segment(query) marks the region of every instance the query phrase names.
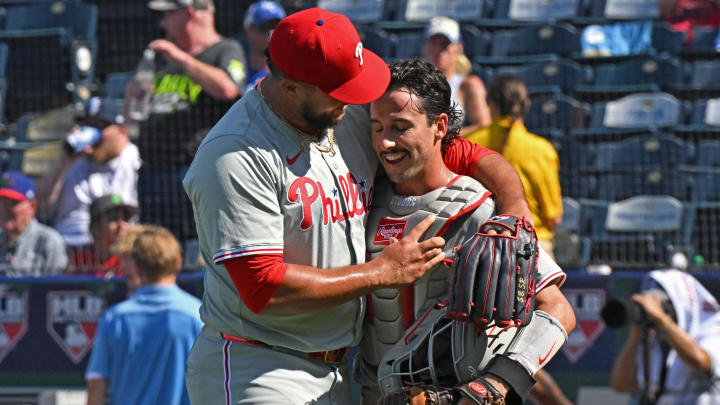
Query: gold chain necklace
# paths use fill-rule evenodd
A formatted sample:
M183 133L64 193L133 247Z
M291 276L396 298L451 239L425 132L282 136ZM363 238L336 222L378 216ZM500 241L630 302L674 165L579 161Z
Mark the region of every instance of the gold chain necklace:
M336 152L334 148L335 141L334 132L334 128L331 127L327 129L327 137L329 145L327 146L323 146L317 141L315 137L299 130L285 119L282 115L278 113L268 101L262 92L260 84L256 85L257 92L276 116L287 125L305 142L312 143L319 152L324 153L328 153L332 156L335 156ZM306 152L305 144L301 143L300 147L303 152Z

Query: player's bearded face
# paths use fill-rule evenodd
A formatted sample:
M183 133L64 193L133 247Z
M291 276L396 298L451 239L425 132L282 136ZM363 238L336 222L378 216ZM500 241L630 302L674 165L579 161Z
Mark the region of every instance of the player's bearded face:
M300 106L300 110L301 116L314 131L322 131L338 124L344 115L347 105L340 102L326 95L316 88L314 92L310 93L302 102Z

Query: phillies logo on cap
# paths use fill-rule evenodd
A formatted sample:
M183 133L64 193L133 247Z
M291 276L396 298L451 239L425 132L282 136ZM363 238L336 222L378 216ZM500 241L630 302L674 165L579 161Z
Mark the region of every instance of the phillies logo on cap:
M0 292L0 362L9 354L25 334L28 327L28 295L27 291L21 293L11 290L5 290Z
M356 45L354 56L355 58L359 58L359 65L362 66L363 64L363 59L362 54L363 46L361 42L358 42L357 47Z
M104 300L89 291L50 291L47 296L47 329L50 335L75 364L79 363L85 356L92 346L96 332L98 322L104 310Z
M407 225L407 220L388 218L382 218L379 222L373 243L376 245L386 246L390 244L390 238L402 239Z

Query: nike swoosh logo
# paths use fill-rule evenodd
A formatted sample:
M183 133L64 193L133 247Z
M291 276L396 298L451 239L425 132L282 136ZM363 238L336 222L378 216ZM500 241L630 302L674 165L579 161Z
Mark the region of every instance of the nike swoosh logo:
M298 151L298 153L292 158L286 156L286 160L289 165L293 165L300 155L302 151Z
M554 348L554 347L557 342L554 342L551 348L548 352L545 357L541 358L539 356L538 360L538 364L541 365L546 361L552 352Z

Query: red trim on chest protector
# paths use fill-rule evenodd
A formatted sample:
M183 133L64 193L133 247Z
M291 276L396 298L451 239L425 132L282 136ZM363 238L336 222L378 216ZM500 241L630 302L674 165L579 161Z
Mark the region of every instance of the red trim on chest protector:
M453 222L458 219L458 218L475 209L486 201L486 199L493 195L491 191L487 191L479 200L463 209L463 210L448 218L443 226L440 230L435 236L443 236Z
M267 254L265 255L254 255L228 259L222 262L229 274L237 290L245 305L253 312L257 314L261 312L275 293L283 280L288 264L283 262L283 255L276 255Z

